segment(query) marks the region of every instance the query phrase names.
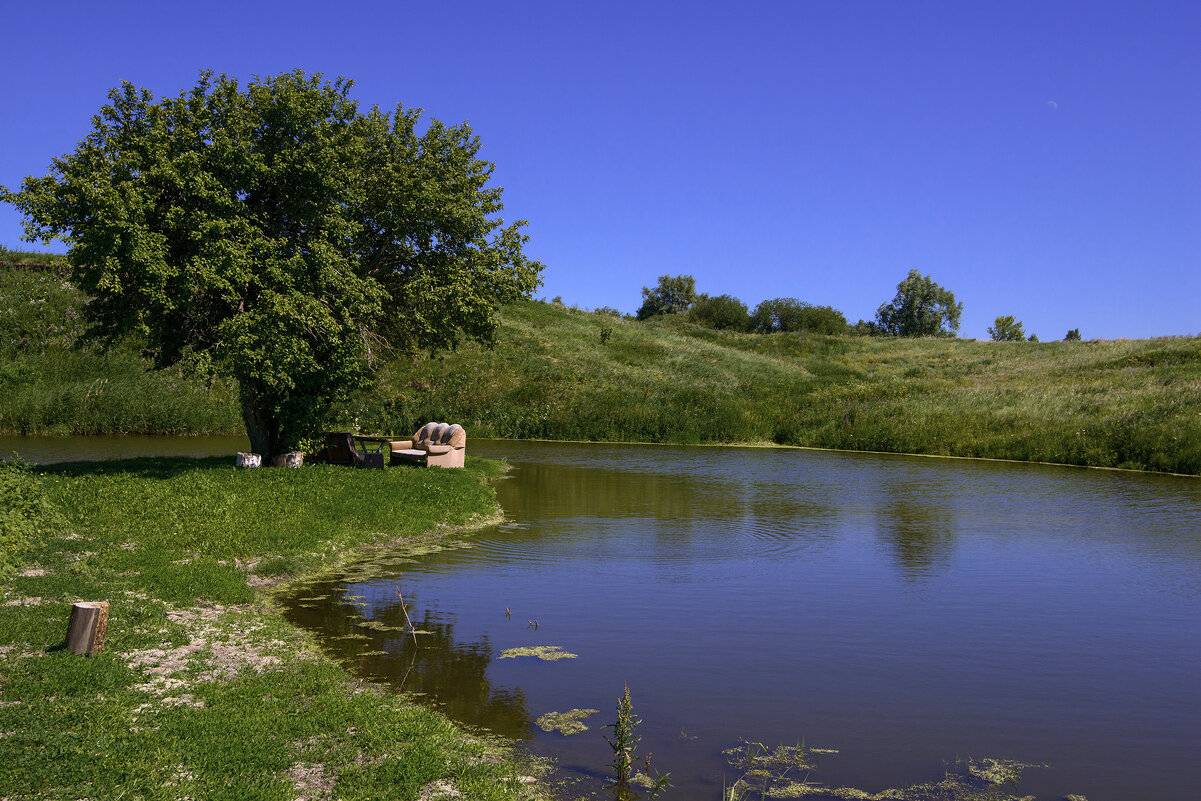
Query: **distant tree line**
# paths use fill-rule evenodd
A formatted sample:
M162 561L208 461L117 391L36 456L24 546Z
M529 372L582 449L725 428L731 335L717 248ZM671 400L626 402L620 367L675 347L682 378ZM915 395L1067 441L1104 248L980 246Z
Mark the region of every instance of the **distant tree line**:
M759 303L753 310L736 297L726 294L715 296L696 292L694 277L689 275L660 275L656 287L642 287L643 302L635 316L639 321L669 315L685 315L690 322L719 330L761 333L791 332L891 336L954 336L959 327L962 304L956 302L953 294L913 269L899 285L893 300L880 306L874 321L859 321L851 326L842 312L830 306L813 304L790 297L767 299Z
M963 308L952 292L914 269L898 285L894 298L880 306L873 321L861 320L849 325L844 313L830 306L816 305L789 297L763 300L752 310L740 299L728 294L714 296L696 292L695 278L690 275L661 275L656 286L641 288L643 303L634 316L640 321L670 315L683 315L692 323L719 330L760 333L803 332L838 335L918 337L923 336L957 336ZM1026 336L1022 323L1012 315L997 316L988 333L993 341L1038 341L1037 335ZM1081 341L1080 329L1069 329L1064 341ZM616 309L605 307L596 312L620 316Z

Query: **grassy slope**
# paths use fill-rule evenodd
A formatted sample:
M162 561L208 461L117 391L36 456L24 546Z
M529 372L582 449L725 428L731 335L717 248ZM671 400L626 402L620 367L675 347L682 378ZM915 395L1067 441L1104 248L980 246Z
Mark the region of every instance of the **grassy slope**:
M427 537L434 526L470 524L495 510L495 495L481 480L497 467L473 459L466 470L357 471L321 466L295 470L235 471L226 460L160 459L47 466L34 478L60 516L41 522L22 569L0 591L0 798L286 799L312 797L413 799L443 781L471 799L532 799L538 790L517 780L519 764L495 756L429 709L358 682L316 652L307 636L284 622L247 583L248 575L310 568L354 547L395 538ZM80 598L112 602L105 653L93 658L79 658L61 650L70 604Z
M698 442L770 442L819 447L1017 459L1201 473L1201 338L1184 338L1099 342L999 343L937 338L902 339L790 334L759 335L718 332L678 322L636 323L529 301L507 309L495 352L465 346L459 353L392 367L378 408L365 413L383 426L402 430L426 418L463 419L474 433L525 438ZM602 328L612 329L607 342L601 343Z
M947 339L884 339L795 334L754 335L718 332L675 321L638 323L531 301L505 308L495 351L469 345L439 358L396 361L383 370L381 392L345 412L345 424L376 431L408 433L430 418L462 421L474 436L653 442L770 442L818 447L988 457L1201 474L1201 339L1194 337L1098 342L997 343ZM176 373L152 374L131 348L105 355L71 348L83 299L52 272L0 268L0 433L237 433L242 428L231 386L203 386Z
M0 433L46 433L55 434L96 433L241 433L242 423L234 389L221 383L210 386L183 378L178 371L152 372L133 346L124 346L103 354L93 347L72 347L83 328L79 313L84 299L55 272L52 264L36 263L21 269L0 267Z

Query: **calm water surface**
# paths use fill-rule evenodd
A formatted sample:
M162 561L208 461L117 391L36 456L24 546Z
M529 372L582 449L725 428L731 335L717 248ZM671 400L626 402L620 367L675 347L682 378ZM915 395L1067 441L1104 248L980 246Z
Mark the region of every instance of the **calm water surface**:
M475 442L473 454L506 458L516 469L498 487L507 522L469 537L469 546L303 588L291 602L289 618L320 633L329 649L362 675L429 696L457 720L521 739L577 777L598 777L611 757L602 738L626 681L642 719L643 748L676 784L668 798L715 798L739 776L720 753L740 740L837 748L810 778L825 784L878 790L938 779L957 756L1004 757L1050 766L1025 772L1019 789L1042 798L1193 799L1201 796L1201 565L1201 480L1040 466L787 450ZM588 732L568 737L535 727L540 714L595 707ZM498 658L504 648L557 645L576 659ZM421 636L418 647L397 629L405 624L395 593L400 583Z
M473 441L472 454L506 458L516 469L498 487L507 522L468 537L468 547L422 556L417 562L359 570L296 593L287 615L318 633L328 650L357 673L407 691L424 692L455 719L520 739L595 788L610 756L602 736L626 681L641 718L642 748L675 782L668 799L716 799L738 776L720 752L744 738L772 745L800 742L841 752L820 757L813 781L874 791L937 779L956 756L1006 757L1049 766L1025 772L1019 790L1042 799L1197 799L1201 793L1201 566L1201 480L1040 466L769 449L650 447ZM16 450L35 461L127 455L231 453L246 446L241 438L50 438L35 449L32 438L0 438L0 455ZM534 726L540 714L595 707L588 732L567 737ZM551 662L499 658L503 648L555 645L579 657ZM399 582L421 635L417 649L407 634L395 593Z

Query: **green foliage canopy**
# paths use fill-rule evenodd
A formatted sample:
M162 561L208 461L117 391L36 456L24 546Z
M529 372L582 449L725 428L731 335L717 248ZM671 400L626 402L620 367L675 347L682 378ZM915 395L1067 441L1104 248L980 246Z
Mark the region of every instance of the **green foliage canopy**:
M696 299L695 278L690 275L681 275L677 276L663 275L658 278L658 285L654 288L642 287L643 303L636 315L638 320L644 320L657 315L681 313L688 310Z
M826 334L841 334L847 332L847 322L845 316L839 311L829 306L816 306L791 298L777 298L765 300L758 304L751 316L753 329L762 333L768 333L782 331L807 331Z
M25 179L21 192L0 192L26 216L26 239L65 240L74 283L93 298L86 307L90 336L106 343L134 334L159 367L186 361L210 366L237 379L251 447L267 456L289 449L319 428L332 403L348 399L371 382L371 368L382 353L446 350L465 338L488 341L495 335L497 306L528 295L539 285L542 265L523 256L522 220L507 226L499 218L502 189L487 186L494 165L477 157L480 143L467 125L447 126L433 119L419 134L420 109L360 112L347 78L331 82L296 71L247 84L204 71L194 89L160 101L127 83L113 91L74 153L55 159L48 176Z
M691 321L700 325L720 330L747 331L750 321L747 305L737 298L727 294L712 297L705 293L701 293L696 298L688 313Z
M881 305L877 311L877 325L884 334L895 336L925 336L942 335L953 336L959 329L963 305L956 302L953 293L937 284L928 276L923 276L914 268L897 287L897 293L892 301Z
M861 319L852 325L848 325L847 333L857 336L880 336L885 335L876 321L869 321Z
M1025 334L1023 328L1023 324L1012 315L996 316L993 326L987 329L992 341L1025 341Z

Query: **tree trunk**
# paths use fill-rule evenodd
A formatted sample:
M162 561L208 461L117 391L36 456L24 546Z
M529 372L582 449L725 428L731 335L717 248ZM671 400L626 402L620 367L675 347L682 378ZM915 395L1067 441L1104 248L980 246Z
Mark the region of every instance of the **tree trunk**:
M263 465L272 465L272 458L279 452L280 429L279 422L260 412L255 394L243 384L240 388L240 396L244 422L251 446L251 451L261 456Z

